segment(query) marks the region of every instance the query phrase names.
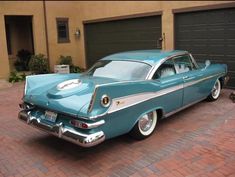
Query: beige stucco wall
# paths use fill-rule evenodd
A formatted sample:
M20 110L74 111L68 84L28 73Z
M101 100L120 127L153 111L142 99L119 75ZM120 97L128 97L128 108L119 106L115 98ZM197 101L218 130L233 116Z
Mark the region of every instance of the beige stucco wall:
M51 70L53 70L53 66L57 63L60 55L64 55L64 56L68 55L72 57L73 59L73 63L76 65L82 66L84 61L84 59L80 57L81 55L82 49L80 49L81 44L81 40L80 39L75 37L75 32L78 27L81 28L81 21L79 20L80 14L77 6L77 2L65 2L63 1L57 2L48 1L46 4L47 19L48 33L49 48L50 62L50 66ZM58 43L57 40L57 33L56 18L69 18L69 36L70 42L68 43Z
M93 20L112 17L146 13L162 11L162 32L165 33L164 49L173 49L174 39L173 28L174 30L174 22L172 10L173 9L220 4L224 4L230 2L220 1L112 1L86 1L82 2L68 1L59 1L55 2L51 1L46 1L47 20L48 32L49 46L50 68L53 69L54 64L56 64L60 55L68 55L72 56L74 64L85 68L85 55L84 36L83 21ZM35 1L13 2L6 1L4 2L0 2L0 46L1 50L0 55L0 78L7 78L9 71L9 66L6 43L4 19L4 15L33 15L33 29L35 53L41 53L46 54L46 44L44 20L43 7L43 3ZM56 18L58 17L65 17L69 18L69 27L70 43L57 43L57 37ZM76 38L74 34L77 28L81 29L81 34L80 38Z
M9 63L7 49L6 39L5 26L4 15L33 15L33 27L34 45L35 53L42 53L46 54L46 47L45 36L44 23L43 10L43 6L42 2L30 1L26 2L26 1L17 2L17 1L12 2L8 1L4 1L0 2L0 37L1 35L0 42L0 46L1 50L0 55L0 79L3 78L8 78L9 74Z

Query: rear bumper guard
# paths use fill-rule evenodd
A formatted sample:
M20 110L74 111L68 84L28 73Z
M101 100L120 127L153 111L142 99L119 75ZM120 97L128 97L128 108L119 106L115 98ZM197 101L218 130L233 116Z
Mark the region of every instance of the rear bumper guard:
M105 140L105 136L103 132L104 131L95 132L97 133L87 134L81 133L74 129L65 127L62 122L52 126L53 125L46 124L41 121L41 119L35 117L31 115L30 116L30 111L23 110L19 112L18 117L20 120L28 124L41 130L43 130L54 135L58 137L74 143L80 146L85 147L89 147L94 146L104 141Z

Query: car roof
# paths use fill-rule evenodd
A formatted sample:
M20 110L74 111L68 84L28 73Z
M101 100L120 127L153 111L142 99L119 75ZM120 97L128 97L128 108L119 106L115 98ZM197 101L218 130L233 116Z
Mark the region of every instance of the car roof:
M143 50L129 51L117 53L107 56L101 59L102 60L116 60L137 61L147 63L151 65L153 65L168 57L180 54L187 53L189 52L182 50L158 50L154 49L152 50Z

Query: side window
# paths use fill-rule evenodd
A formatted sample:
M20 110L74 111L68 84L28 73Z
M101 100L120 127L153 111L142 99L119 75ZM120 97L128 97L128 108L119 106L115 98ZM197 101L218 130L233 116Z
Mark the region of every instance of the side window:
M166 77L171 76L176 74L175 68L174 65L174 61L173 63L172 59L169 59L162 64L160 66L155 73L153 77L153 79L165 78Z
M175 67L178 72L178 73L182 73L190 71L196 69L195 65L192 63L191 58L189 55L181 55L183 56L178 56L174 58L173 58L175 65Z

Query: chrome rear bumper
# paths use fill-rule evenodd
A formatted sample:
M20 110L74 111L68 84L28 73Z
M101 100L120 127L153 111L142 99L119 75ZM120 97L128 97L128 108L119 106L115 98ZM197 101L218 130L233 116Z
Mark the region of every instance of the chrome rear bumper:
M87 134L81 133L77 131L74 129L65 127L62 122L52 126L53 125L46 124L41 121L41 119L35 117L30 115L30 111L23 110L19 112L18 117L19 119L28 124L41 130L43 130L54 135L58 137L74 143L83 147L89 147L94 146L104 141L105 140L105 136L103 132L104 131L100 131L92 134Z

